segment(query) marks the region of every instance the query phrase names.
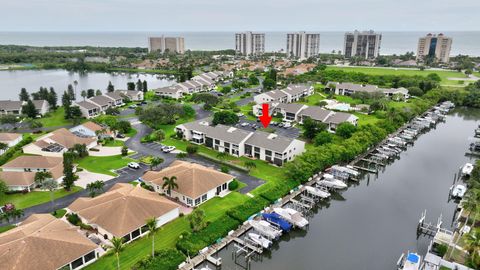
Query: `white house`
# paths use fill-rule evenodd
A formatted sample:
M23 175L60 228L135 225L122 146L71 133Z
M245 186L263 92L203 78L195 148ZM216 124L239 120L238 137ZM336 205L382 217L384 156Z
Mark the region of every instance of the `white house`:
M263 93L259 94L254 97L254 102L258 104L266 103L270 102L275 103L289 103L299 101L303 97L308 97L314 93L314 88L310 85L299 84L297 85L290 85L283 89L277 90L273 90Z
M4 100L0 100L0 115L10 114L13 115L20 115L22 112L22 108L23 102L21 101Z
M49 111L50 107L47 101L45 100L32 100L33 104L34 104L38 114L42 116L46 114Z
M228 184L234 180L234 176L214 170L216 169L206 167L198 164L176 160L168 167L160 171L149 171L144 174L141 179L147 184L153 187L158 193L165 194L170 197L176 199L185 204L192 207L197 206L216 196L222 196L228 194ZM175 176L178 187L171 190L162 187L164 183L164 177L172 177Z
M157 193L149 191L139 185L135 186L128 183L117 183L108 191L94 198L84 197L79 198L67 207L67 212L77 214L81 219L83 223L88 224L98 230L99 236L105 239L111 239L114 237L123 238L125 243L130 242L144 235L149 231L146 226L146 220L155 216L157 228L175 219L179 216L179 210L180 206L176 203L158 195Z
M179 99L183 97L184 93L188 93L179 85L174 85L170 86L158 88L154 90L156 95L159 96L163 97L167 97L175 99Z
M399 95L405 100L409 98L409 94L408 89L402 87L398 88L381 88L375 85L362 84L346 83L332 82L328 82L325 88L327 89L334 90L336 95L350 95L361 92L368 93L381 93L387 97L391 98Z
M132 101L143 101L144 99L144 94L142 91L126 90L115 90L114 92L119 94L121 97L125 96Z
M93 103L86 101L81 101L79 102L74 103L74 105L79 107L82 113L82 116L88 119L92 118L101 114L102 112L101 107Z
M12 147L16 145L21 141L23 137L21 133L0 133L0 143L2 143L6 144L8 148L6 149L0 149L0 154L1 154L5 153L5 151Z
M95 123L91 121L89 121L82 124L76 126L70 129L71 132L76 135L84 137L98 137L97 132L103 130L106 132L100 136L103 138L108 137L112 137L113 133L110 131L108 127L105 127Z

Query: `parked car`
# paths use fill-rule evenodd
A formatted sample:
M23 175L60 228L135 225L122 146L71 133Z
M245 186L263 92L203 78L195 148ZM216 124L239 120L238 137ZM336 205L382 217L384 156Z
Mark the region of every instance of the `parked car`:
M143 101L142 100L141 104L145 105L149 103L147 101Z
M162 151L165 153L169 153L176 149L176 147L174 146L166 146L162 148Z
M282 123L280 123L279 122L278 127L283 127L284 125L283 121Z
M289 122L285 122L283 126L283 127L288 128L292 127L292 124Z
M248 122L244 122L240 125L243 127L249 126L249 123Z
M116 136L116 138L125 138L125 135L121 133L117 133Z
M131 162L126 165L130 168L137 169L141 168L140 167L140 165L136 162Z
M278 123L274 121L270 121L272 122L270 124L274 126L277 126Z
M131 105L127 108L133 109L137 108L137 105L133 104Z

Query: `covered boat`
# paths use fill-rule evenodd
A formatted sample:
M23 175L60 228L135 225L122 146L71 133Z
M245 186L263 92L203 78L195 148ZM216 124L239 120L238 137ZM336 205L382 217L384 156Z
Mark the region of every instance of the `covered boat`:
M274 225L278 227L283 231L285 232L289 232L291 230L292 226L289 222L282 218L276 213L263 213L262 216L265 220Z

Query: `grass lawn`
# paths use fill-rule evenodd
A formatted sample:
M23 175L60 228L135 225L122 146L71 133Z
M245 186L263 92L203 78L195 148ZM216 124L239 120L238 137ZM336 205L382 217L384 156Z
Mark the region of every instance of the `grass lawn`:
M418 69L403 69L387 68L365 67L348 67L328 66L327 69L331 69L342 70L349 72L359 72L372 75L402 75L413 76L417 75L422 76L426 76L431 73L435 73L439 75L442 80L441 83L443 85L458 85L458 81L450 80L447 78L466 78L465 74L456 71L438 70L426 70L422 71Z
M64 119L65 112L63 107L59 107L56 111L48 113L47 116L40 119L39 120L43 125L45 127L51 127L62 126L72 124L72 122L68 120Z
M188 222L185 217L180 217L163 226L155 235L155 249L174 248L178 237L184 232L190 232L191 230ZM213 221L222 216L230 209L235 206L242 203L248 199L247 195L243 195L236 192L233 192L223 198L214 198L201 205L199 208L205 211L207 221ZM120 255L120 269L130 269L139 260L150 255L152 246L152 239L147 236L126 245L124 250ZM94 263L83 269L116 269L116 260L115 256L111 254L107 254Z
M14 228L16 227L13 225L7 225L5 226L0 227L0 233L2 233Z
M133 159L119 155L114 156L100 157L89 156L84 158L77 161L78 166L87 170L91 172L104 174L113 176L117 176L117 174L111 171L120 168L127 166L128 163L134 161Z
M323 96L319 93L314 93L312 96L306 97L304 101L297 102L300 103L305 104L309 106L317 106L318 102L326 98L327 97Z
M124 141L116 140L107 140L106 143L103 144L103 146L110 147L121 147L125 145Z
M62 218L66 213L67 212L66 209L60 209L56 210L57 211L51 213L54 217L58 218Z
M20 193L10 194L3 196L0 200L0 205L3 205L7 203L13 203L17 208L21 209L30 207L36 205L45 203L50 202L50 191L34 191L24 194ZM62 188L54 192L54 198L57 199L77 192L83 189L79 187L73 187L71 191L68 192Z
M358 121L358 125L360 126L370 124L376 124L380 119L378 118L374 115L369 115L361 113L352 113L359 118Z

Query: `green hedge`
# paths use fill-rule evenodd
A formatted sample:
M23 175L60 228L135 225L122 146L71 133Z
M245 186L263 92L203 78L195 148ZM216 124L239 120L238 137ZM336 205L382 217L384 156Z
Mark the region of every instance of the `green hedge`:
M201 249L214 243L218 239L223 237L228 234L228 232L235 229L240 225L239 221L228 216L224 216L211 223L201 231L182 235L176 244L177 249L190 256L196 255Z
M270 203L273 203L280 198L287 194L288 194L291 189L288 185L272 185L272 186L260 193L259 196L263 198Z
M186 260L186 256L179 251L175 249L163 249L155 252L155 257L149 256L137 262L131 269L134 270L176 270L179 264Z
M16 145L13 147L8 149L4 154L0 156L0 165L3 165L8 162L11 158L15 156L18 151L22 151L23 146L24 146L32 142L33 141L32 137L29 136L25 138Z
M256 213L260 211L270 203L262 197L258 196L250 199L246 202L241 205L227 211L227 215L236 220L240 222L244 222L246 220L251 216Z

